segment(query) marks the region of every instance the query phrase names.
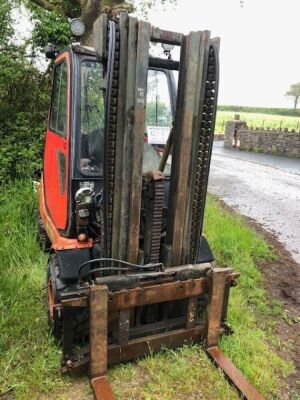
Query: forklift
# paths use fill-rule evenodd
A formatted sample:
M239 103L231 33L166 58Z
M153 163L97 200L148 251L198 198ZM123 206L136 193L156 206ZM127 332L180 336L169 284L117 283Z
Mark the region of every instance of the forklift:
M203 222L216 114L219 73L219 39L210 37L210 31L192 32L188 35L159 29L123 12L111 19L104 13L95 21L93 34L94 48L74 43L55 57L52 96L46 135L43 170L39 191L40 235L43 248L49 252L47 271L47 306L49 326L53 334L62 345L62 373L89 372L95 399L110 400L115 398L107 377L107 366L134 359L165 348L175 348L181 345L201 342L212 359L224 372L247 400L264 399L218 347L219 336L229 330L226 319L230 288L235 285L239 275L230 268L218 268L208 242L203 233ZM161 43L164 56L151 55ZM180 55L178 62L172 58L173 47Z

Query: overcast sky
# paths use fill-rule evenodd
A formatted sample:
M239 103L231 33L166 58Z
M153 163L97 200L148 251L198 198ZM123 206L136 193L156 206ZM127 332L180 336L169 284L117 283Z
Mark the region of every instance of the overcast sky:
M159 11L150 12L149 19L151 23L162 28L187 33L192 30L211 30L213 36L221 36L220 61L220 81L219 104L227 104L274 107L291 107L293 102L284 96L290 84L300 81L300 0L246 0L242 2L238 0L179 0L176 8L167 12Z
M220 60L220 79L219 104L226 104L273 107L292 107L292 101L284 95L291 83L300 82L300 0L178 0L176 8L168 7L169 11L153 10L149 15L149 19L152 24L168 30L172 30L187 33L192 30L210 30L213 36L221 37ZM23 33L30 31L31 25L26 17L22 14L22 18L15 18L19 29Z

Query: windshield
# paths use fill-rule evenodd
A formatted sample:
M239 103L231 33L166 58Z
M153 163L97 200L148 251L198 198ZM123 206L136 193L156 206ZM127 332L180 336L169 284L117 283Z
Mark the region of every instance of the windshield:
M103 68L100 62L86 60L81 63L80 104L80 169L82 173L102 175L103 171L104 147L104 124L105 120L104 99L104 92L102 88ZM163 70L148 70L147 97L145 136L143 162L143 173L158 169L160 160L171 129L173 120L167 74ZM172 155L169 155L164 173L170 176Z
M103 75L103 68L101 63L93 61L87 60L81 63L81 78L80 109L80 171L86 174L94 174L101 175L103 171L103 162L104 118L104 93L102 88L101 90Z
M144 152L143 169L143 173L144 173L150 170L157 170L158 168L161 157L164 151L165 145L171 130L173 117L172 113L168 80L167 75L163 70L148 70L147 92L146 119ZM167 161L164 172L166 175L170 175L171 165L171 154Z

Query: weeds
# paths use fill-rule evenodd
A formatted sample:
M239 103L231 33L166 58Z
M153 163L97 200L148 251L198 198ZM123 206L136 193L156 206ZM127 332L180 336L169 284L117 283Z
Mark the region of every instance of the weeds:
M37 201L31 182L25 181L20 181L15 184L11 184L2 188L0 196L0 258L1 262L0 273L0 367L2 372L0 376L0 393L14 391L17 399L30 399L33 393L53 388L60 379L60 375L56 373L61 351L54 345L52 338L48 336L45 308L45 294L42 288L45 281L45 267L47 258L40 250L37 243Z

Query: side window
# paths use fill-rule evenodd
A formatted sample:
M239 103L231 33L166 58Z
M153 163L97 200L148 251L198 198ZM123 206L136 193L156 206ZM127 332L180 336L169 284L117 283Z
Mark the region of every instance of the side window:
M104 147L104 129L105 111L104 92L102 88L103 72L103 67L101 63L89 60L84 60L81 64L81 87L80 110L80 171L86 174L94 174L101 175L103 171Z
M50 116L50 129L55 132L64 137L66 137L67 115L67 96L68 74L67 63L64 61L55 67L54 77L53 84L53 91L51 107Z

